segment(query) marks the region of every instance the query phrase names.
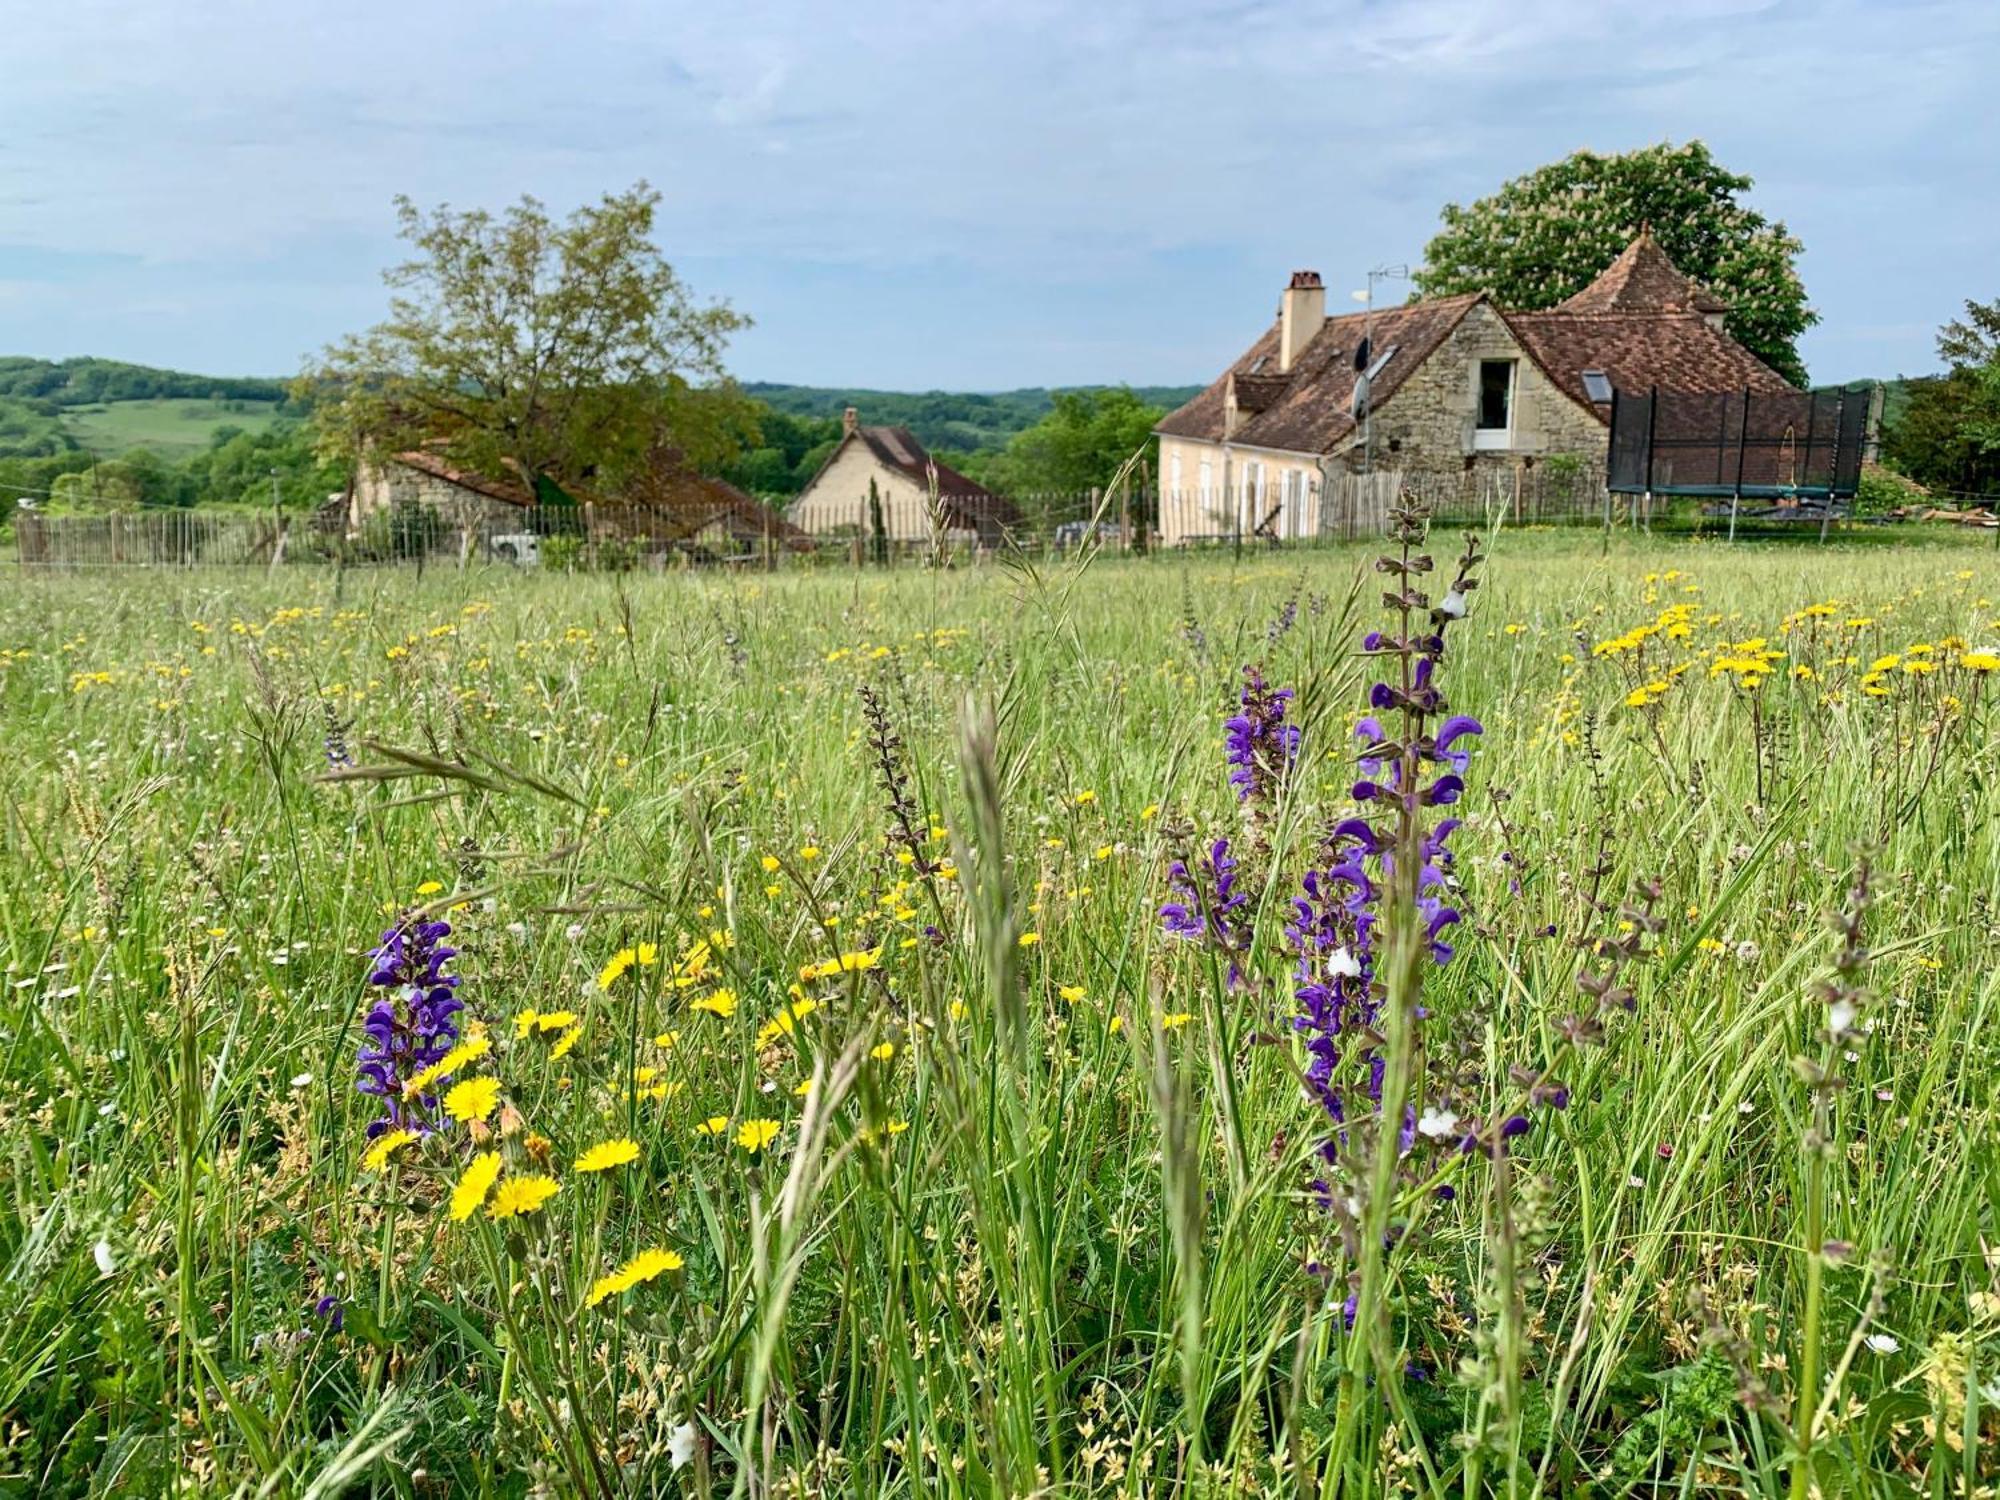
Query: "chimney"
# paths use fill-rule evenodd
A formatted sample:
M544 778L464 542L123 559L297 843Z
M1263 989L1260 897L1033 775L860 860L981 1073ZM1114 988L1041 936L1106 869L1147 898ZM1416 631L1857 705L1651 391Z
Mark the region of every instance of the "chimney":
M1278 374L1290 373L1298 356L1320 331L1325 321L1325 290L1319 273L1310 269L1292 272L1289 284L1281 298Z
M858 412L856 407L850 405L844 409L842 420L843 428L843 436L852 436L858 429Z

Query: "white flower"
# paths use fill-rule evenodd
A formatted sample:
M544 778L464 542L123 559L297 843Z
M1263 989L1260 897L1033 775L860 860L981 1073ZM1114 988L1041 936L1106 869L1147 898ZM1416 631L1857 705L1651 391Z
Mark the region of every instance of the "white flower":
M100 1238L93 1246L92 1253L101 1277L109 1278L116 1273L117 1266L113 1251L108 1239Z
M1359 962L1347 947L1342 946L1333 953L1327 961L1327 968L1330 975L1343 978L1354 978L1359 976L1361 971Z
M1467 610L1467 602L1463 592L1454 588L1443 597L1438 606L1438 612L1452 619L1463 618Z
M1831 1032L1837 1036L1847 1033L1852 1027L1857 1017L1857 1008L1851 1000L1843 998L1832 1001L1828 1008L1828 1022Z
M294 1076L290 1081L290 1087L295 1090L303 1089L309 1086L313 1080L313 1073L305 1072Z
M1442 1139L1456 1133L1460 1118L1451 1110L1441 1110L1433 1106L1426 1108L1416 1126L1419 1133L1430 1139Z
M1864 1342L1873 1352L1883 1355L1891 1355L1897 1353L1901 1347L1900 1342L1893 1336L1886 1333L1874 1333L1866 1336Z
M565 930L566 937L573 942L581 938L584 932L584 925L580 923L571 923Z
M668 1452L671 1468L677 1471L692 1459L696 1450L697 1432L693 1422L683 1422L670 1433L668 1443Z

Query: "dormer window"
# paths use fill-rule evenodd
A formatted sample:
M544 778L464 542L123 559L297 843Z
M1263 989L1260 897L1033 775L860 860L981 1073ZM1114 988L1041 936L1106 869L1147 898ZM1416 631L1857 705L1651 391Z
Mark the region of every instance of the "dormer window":
M1595 404L1609 404L1613 397L1613 389L1610 379L1604 371L1597 369L1586 369L1581 372L1581 379L1588 399Z
M1367 368L1364 378L1372 385L1398 350L1399 346L1392 344L1378 355Z

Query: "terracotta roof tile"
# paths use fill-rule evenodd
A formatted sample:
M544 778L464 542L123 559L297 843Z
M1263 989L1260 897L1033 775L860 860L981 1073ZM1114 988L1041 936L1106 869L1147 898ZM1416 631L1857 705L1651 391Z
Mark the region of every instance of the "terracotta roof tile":
M1581 377L1584 370L1603 370L1614 388L1632 393L1652 389L1701 392L1754 390L1772 393L1792 389L1785 379L1699 314L1582 315L1558 310L1502 315L1520 343L1553 382L1575 401L1608 419L1609 403L1591 403Z
M1679 271L1648 230L1644 231L1589 285L1557 306L1556 311L1585 314L1634 313L1707 313L1728 311L1728 305Z
M1356 313L1329 318L1284 377L1275 374L1279 335L1276 321L1218 380L1157 424L1160 434L1222 442L1226 403L1232 376L1238 381L1239 421L1229 440L1249 446L1304 453L1328 453L1354 430L1351 403L1355 381L1354 354L1368 327L1368 314ZM1378 410L1484 296L1468 294L1378 309L1373 316L1373 353L1375 357L1395 346L1396 352L1375 380L1373 399ZM1264 405L1252 412L1240 397L1251 394ZM1276 396L1268 394L1267 381L1283 382Z

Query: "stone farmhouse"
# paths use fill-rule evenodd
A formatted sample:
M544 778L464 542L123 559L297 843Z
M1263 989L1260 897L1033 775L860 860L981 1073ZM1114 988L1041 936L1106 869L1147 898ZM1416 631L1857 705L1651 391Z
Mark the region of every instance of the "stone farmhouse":
M1679 272L1649 232L1642 232L1592 284L1549 311L1504 311L1482 293L1418 301L1365 313L1327 317L1323 282L1315 271L1296 272L1281 297L1277 319L1221 377L1159 423L1162 541L1231 532L1307 537L1318 531L1321 493L1336 476L1361 472L1523 470L1554 455L1575 455L1597 466L1606 458L1613 391L1783 392L1793 387L1723 330L1726 305Z
M990 546L999 543L1008 531L1019 527L1023 517L1014 505L954 469L931 458L920 441L904 426L863 426L853 406L844 412L842 437L817 472L785 511L790 523L816 537L871 536L870 483L881 506L883 530L892 543L925 543L932 539L931 492L935 484L939 516L949 541Z

